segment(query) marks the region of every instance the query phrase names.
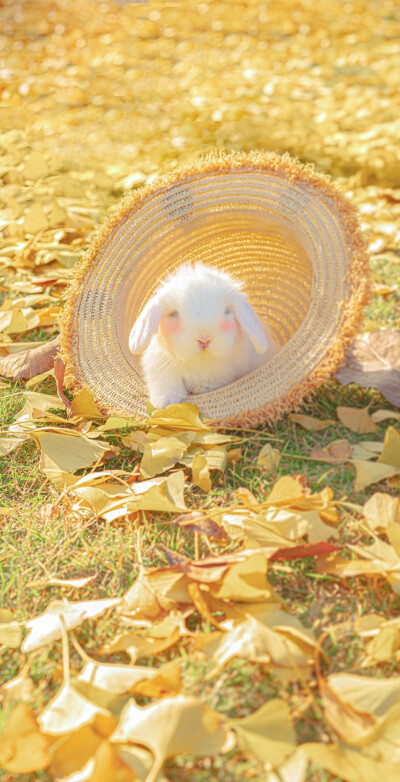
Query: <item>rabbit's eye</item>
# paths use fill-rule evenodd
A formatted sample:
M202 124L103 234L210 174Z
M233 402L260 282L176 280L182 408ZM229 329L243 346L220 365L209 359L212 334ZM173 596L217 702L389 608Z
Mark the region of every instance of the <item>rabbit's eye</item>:
M226 307L225 312L225 316L229 316L229 315L233 314L233 311L231 307Z
M178 311L177 310L170 312L168 315L169 318L178 318L179 316Z

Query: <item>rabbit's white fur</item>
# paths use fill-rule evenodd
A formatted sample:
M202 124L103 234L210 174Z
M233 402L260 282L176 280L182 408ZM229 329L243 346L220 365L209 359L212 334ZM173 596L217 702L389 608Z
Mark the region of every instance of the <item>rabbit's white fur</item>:
M255 313L241 290L241 285L225 273L197 262L194 266L183 265L166 279L146 305L131 329L128 346L133 354L141 354L143 371L152 404L162 408L169 404L180 402L191 392L199 393L223 386L250 372L270 359L280 348Z

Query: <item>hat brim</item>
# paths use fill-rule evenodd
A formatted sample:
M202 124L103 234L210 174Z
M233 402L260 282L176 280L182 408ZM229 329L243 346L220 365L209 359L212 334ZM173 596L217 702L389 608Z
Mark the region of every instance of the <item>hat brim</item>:
M102 411L138 418L146 418L148 393L141 375L140 359L129 352L128 339L130 328L162 278L183 262L198 260L228 271L241 282L255 310L268 325L282 349L270 362L223 388L189 397L208 418L231 425L250 426L277 419L284 413L296 407L336 370L358 327L369 294L367 246L359 227L356 210L325 176L289 157L268 153L219 153L214 153L158 179L125 198L95 234L71 284L61 324L61 354L66 364L66 383L75 390L88 385Z

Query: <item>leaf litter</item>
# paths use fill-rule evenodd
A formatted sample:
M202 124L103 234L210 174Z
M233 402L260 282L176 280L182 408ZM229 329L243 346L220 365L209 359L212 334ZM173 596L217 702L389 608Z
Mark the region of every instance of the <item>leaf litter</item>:
M195 405L174 405L163 411L150 408L146 423L101 414L87 388L70 401L62 390L62 366L56 362L58 320L72 271L85 249L89 232L104 219L106 209L161 169L167 170L210 147L267 148L290 152L337 176L360 211L373 258L398 267L398 123L388 62L393 52L393 8L385 1L378 13L362 7L363 27L357 23L357 4L339 14L323 6L314 11L296 5L291 15L271 7L266 22L257 4L241 3L235 20L229 6L176 9L148 10L109 3L65 7L57 3L45 13L33 3L21 11L3 6L5 45L18 24L18 39L4 68L6 123L0 122L1 227L0 244L0 374L29 380L21 409L11 424L1 424L0 451L11 460L26 445L35 449L52 502L70 524L129 524L136 530L139 571L132 569L129 588L117 597L98 595L95 576L59 577L56 562L37 586L45 589L41 612L32 604L28 619L20 620L20 609L0 611L1 652L19 655L20 673L1 684L0 695L4 711L0 741L0 764L9 774L28 774L46 769L51 779L100 782L166 779L161 770L167 760L181 755L216 757L238 750L269 781L304 782L309 760L351 782L398 777L398 682L385 665L399 663L399 620L384 606L352 623L364 648L359 661L366 674L329 673L325 680L317 666L319 626L305 627L290 608L297 584L292 563L301 563L333 591L348 579L384 583L395 601L399 593L399 412L387 409L338 408L338 418L346 431L333 440L334 419L294 413L291 419L295 438L302 429L310 438L302 456L327 465L325 487L311 492L303 476L285 474L286 445L269 434L250 465L260 480L257 496L245 485L227 492L224 475L242 465L254 433L221 432L200 416ZM392 405L399 406L398 278L373 281L374 298L391 303L390 330L371 319L337 374L339 381L378 389ZM237 718L184 691L185 662L192 660L209 664L206 679L219 689L232 665L250 662L253 675L273 676L279 691ZM50 700L43 708L42 691L50 683L28 675L37 654L56 651L63 642L64 680L53 678ZM347 497L336 499L326 482L333 467L356 472L352 491L363 492L378 483L380 490L348 512ZM297 740L294 715L308 715L308 704L319 716L319 741ZM143 565L141 531L159 516L161 522L145 561L154 558L168 564ZM109 662L89 657L86 629L109 627L109 637L89 649ZM170 532L193 542L189 556L172 547ZM285 600L275 587L276 573L286 574L291 588ZM126 105L139 99L144 110L136 114L135 138ZM194 47L187 35L188 18L202 31ZM72 645L83 663L78 668L69 656ZM308 700L295 701L299 686L306 688ZM86 589L93 599L79 599L75 590ZM123 469L110 466L128 452ZM144 60L158 77L150 83ZM2 529L13 513L1 512ZM211 52L215 72L206 74ZM191 760L185 778L195 778ZM238 69L237 51L247 67ZM132 161L140 159L140 169L132 171Z

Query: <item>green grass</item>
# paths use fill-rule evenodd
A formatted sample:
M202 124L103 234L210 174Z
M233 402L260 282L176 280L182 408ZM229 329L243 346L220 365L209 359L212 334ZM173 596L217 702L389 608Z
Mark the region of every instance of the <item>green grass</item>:
M57 491L39 469L39 453L34 443L29 441L0 461L0 506L10 508L10 517L1 517L0 568L0 606L11 608L22 621L41 613L52 599L80 600L123 595L138 573L137 522L125 519L109 524L101 520L77 517L67 496L59 503ZM352 444L367 439L382 440L388 423L381 424L376 435L355 435L338 422L321 432L308 432L285 418L273 427L262 427L249 433L233 432L243 439L241 461L230 464L222 477L217 472L210 495L187 483L187 502L192 508L235 503L235 490L245 486L261 501L281 475L302 475L313 492L331 486L336 498L362 504L377 488L357 493L353 492L354 470L350 465L329 465L307 459L312 447L323 447L334 439L347 438ZM399 615L400 601L383 579L354 578L341 581L317 573L314 558L270 565L268 577L288 610L319 635L327 630L331 631L324 645L323 672L360 672L366 644L350 627L355 616L374 612L389 618ZM267 667L236 659L211 681L204 678L213 666L197 655L188 655L182 665L183 692L201 697L209 706L232 718L246 716L272 697L283 697L293 708L299 742L333 739L320 715L315 674L307 684L282 682ZM213 760L177 758L167 763L166 774L174 782L193 778L194 782L216 779L233 782L246 778L262 782L262 768L237 751ZM165 556L158 547L159 543L192 557L194 553L194 536L169 523L168 517L147 513L141 528L141 555L145 566L166 565ZM336 406L370 407L370 411L390 406L378 392L351 386L345 388L333 380L321 388L313 400L304 405L301 411L318 418L336 419ZM61 643L57 643L35 655L30 672L36 687L32 704L39 710L52 698L61 681ZM85 622L75 633L88 654L96 656L97 649L118 631L118 619L106 615L97 622ZM14 420L23 403L22 385L12 382L0 397L0 414L3 429ZM396 326L392 296L387 299L374 297L365 318ZM265 475L256 466L258 452L267 441L283 453L278 469ZM22 663L19 652L5 649L0 654L3 682L17 675ZM82 589L45 586L49 577L69 578L93 575L95 579ZM106 465L111 469L132 469L139 458L125 448ZM340 529L340 542L351 542L356 536L350 513L343 511ZM311 782L326 782L335 780L329 773L310 769L307 778ZM389 262L375 270L390 282L394 275L394 265ZM395 666L386 664L376 669L363 670L363 674L390 675ZM78 672L83 664L75 651L71 650L71 671ZM151 662L157 665L177 655L175 647ZM110 657L102 655L99 659L129 661L124 653ZM190 621L200 629L209 629L197 615ZM45 772L30 778L46 782L50 778ZM200 539L200 555L210 554ZM387 484L381 490L395 492ZM39 332L33 338L44 338Z

